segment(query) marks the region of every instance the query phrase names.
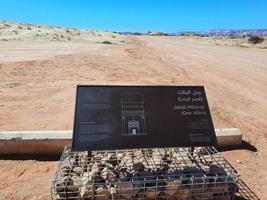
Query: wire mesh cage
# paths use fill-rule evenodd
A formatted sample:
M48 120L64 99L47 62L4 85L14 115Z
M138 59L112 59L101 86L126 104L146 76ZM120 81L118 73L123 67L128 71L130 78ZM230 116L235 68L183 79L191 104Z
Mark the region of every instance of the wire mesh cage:
M52 199L57 200L69 199L96 200L123 199L127 200L132 199L165 199L172 200L176 199L183 200L187 200L191 199L198 200L206 200L210 199L223 200L227 200L234 199L234 195L236 191L239 175L235 169L230 165L214 147L197 147L193 152L191 148L165 148L143 149L120 150L108 151L91 151L73 152L69 147L65 147L52 182L51 193Z

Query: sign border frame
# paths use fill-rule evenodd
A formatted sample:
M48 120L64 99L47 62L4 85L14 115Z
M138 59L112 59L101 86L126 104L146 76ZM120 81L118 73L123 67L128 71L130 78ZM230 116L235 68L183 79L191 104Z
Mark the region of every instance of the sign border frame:
M79 88L86 87L157 87L161 88L170 87L176 88L174 87L188 87L203 88L204 92L203 97L205 98L207 105L208 118L210 118L210 125L212 130L214 130L214 138L215 136L214 145L216 147L218 147L218 143L217 139L213 122L209 106L209 103L206 95L206 91L204 85L86 85L82 84L80 85L76 85L76 93L75 98L76 96L75 103L75 108L73 125L72 142L72 148L74 147L75 141L75 136L76 124L77 108ZM76 152L77 151L85 151L83 150L78 150L78 148L74 148ZM149 148L157 148L157 147L146 147ZM85 150L88 151L96 151L94 150ZM190 146L193 147L199 147L197 146ZM184 148L188 148L186 145ZM116 150L118 149L113 149ZM134 149L133 147L132 149Z

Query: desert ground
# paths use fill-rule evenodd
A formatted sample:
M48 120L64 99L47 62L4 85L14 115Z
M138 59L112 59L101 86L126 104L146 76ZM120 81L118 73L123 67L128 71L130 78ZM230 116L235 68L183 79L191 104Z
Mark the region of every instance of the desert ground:
M137 36L122 36L114 33L84 32L79 36L73 34L78 30L62 31L62 41L49 36L60 30L42 29L38 26L34 27L30 26L31 30L26 30L25 26L21 29L12 25L8 27L2 24L2 31L0 35L0 130L72 130L74 115L75 94L76 84L128 84L159 85L204 85L207 95L215 128L241 128L244 140L258 151L253 151L245 146L237 150L223 151L224 156L240 173L243 180L258 194L261 199L267 199L267 105L267 49L234 47L201 43L177 37ZM24 158L17 156L16 158L6 157L0 159L0 199L50 199L50 184L57 165L57 159ZM33 38L30 31L42 33L49 32L45 35ZM12 38L9 33L13 30L18 31ZM71 33L70 39L63 39Z
M185 40L186 40L202 44L217 45L232 46L239 47L252 48L250 47L256 48L267 49L267 38L265 35L263 42L256 44L251 43L249 42L249 38L248 36L236 37L223 36L209 37L191 36L186 36L184 37L179 37Z

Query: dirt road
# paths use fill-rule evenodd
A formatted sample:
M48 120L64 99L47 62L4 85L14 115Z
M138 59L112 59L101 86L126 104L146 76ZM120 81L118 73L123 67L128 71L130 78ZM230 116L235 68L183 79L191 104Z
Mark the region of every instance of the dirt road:
M209 102L214 123L216 128L232 127L241 128L245 141L259 150L255 152L246 150L239 150L224 152L225 156L239 171L244 180L263 199L267 199L265 192L267 185L267 117L267 50L259 49L206 45L194 43L174 37L126 37L122 43L114 44L104 44L89 42L80 43L38 42L0 42L0 130L59 130L72 129L75 95L75 85L80 84L148 84L159 85L163 84L172 85L204 85ZM49 199L49 192L50 182L56 165L56 161L14 160L0 160L0 190L3 191L0 198L9 199ZM236 162L237 158L242 164ZM10 172L9 177L6 172Z

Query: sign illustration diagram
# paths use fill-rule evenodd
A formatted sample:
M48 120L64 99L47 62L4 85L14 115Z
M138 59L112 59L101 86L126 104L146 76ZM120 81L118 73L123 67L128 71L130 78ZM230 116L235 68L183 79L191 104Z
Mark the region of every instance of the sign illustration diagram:
M144 98L143 94L139 93L125 93L121 94L121 106L122 112L121 110L122 124L122 135L126 135L130 136L137 135L146 135L145 119L144 102Z

